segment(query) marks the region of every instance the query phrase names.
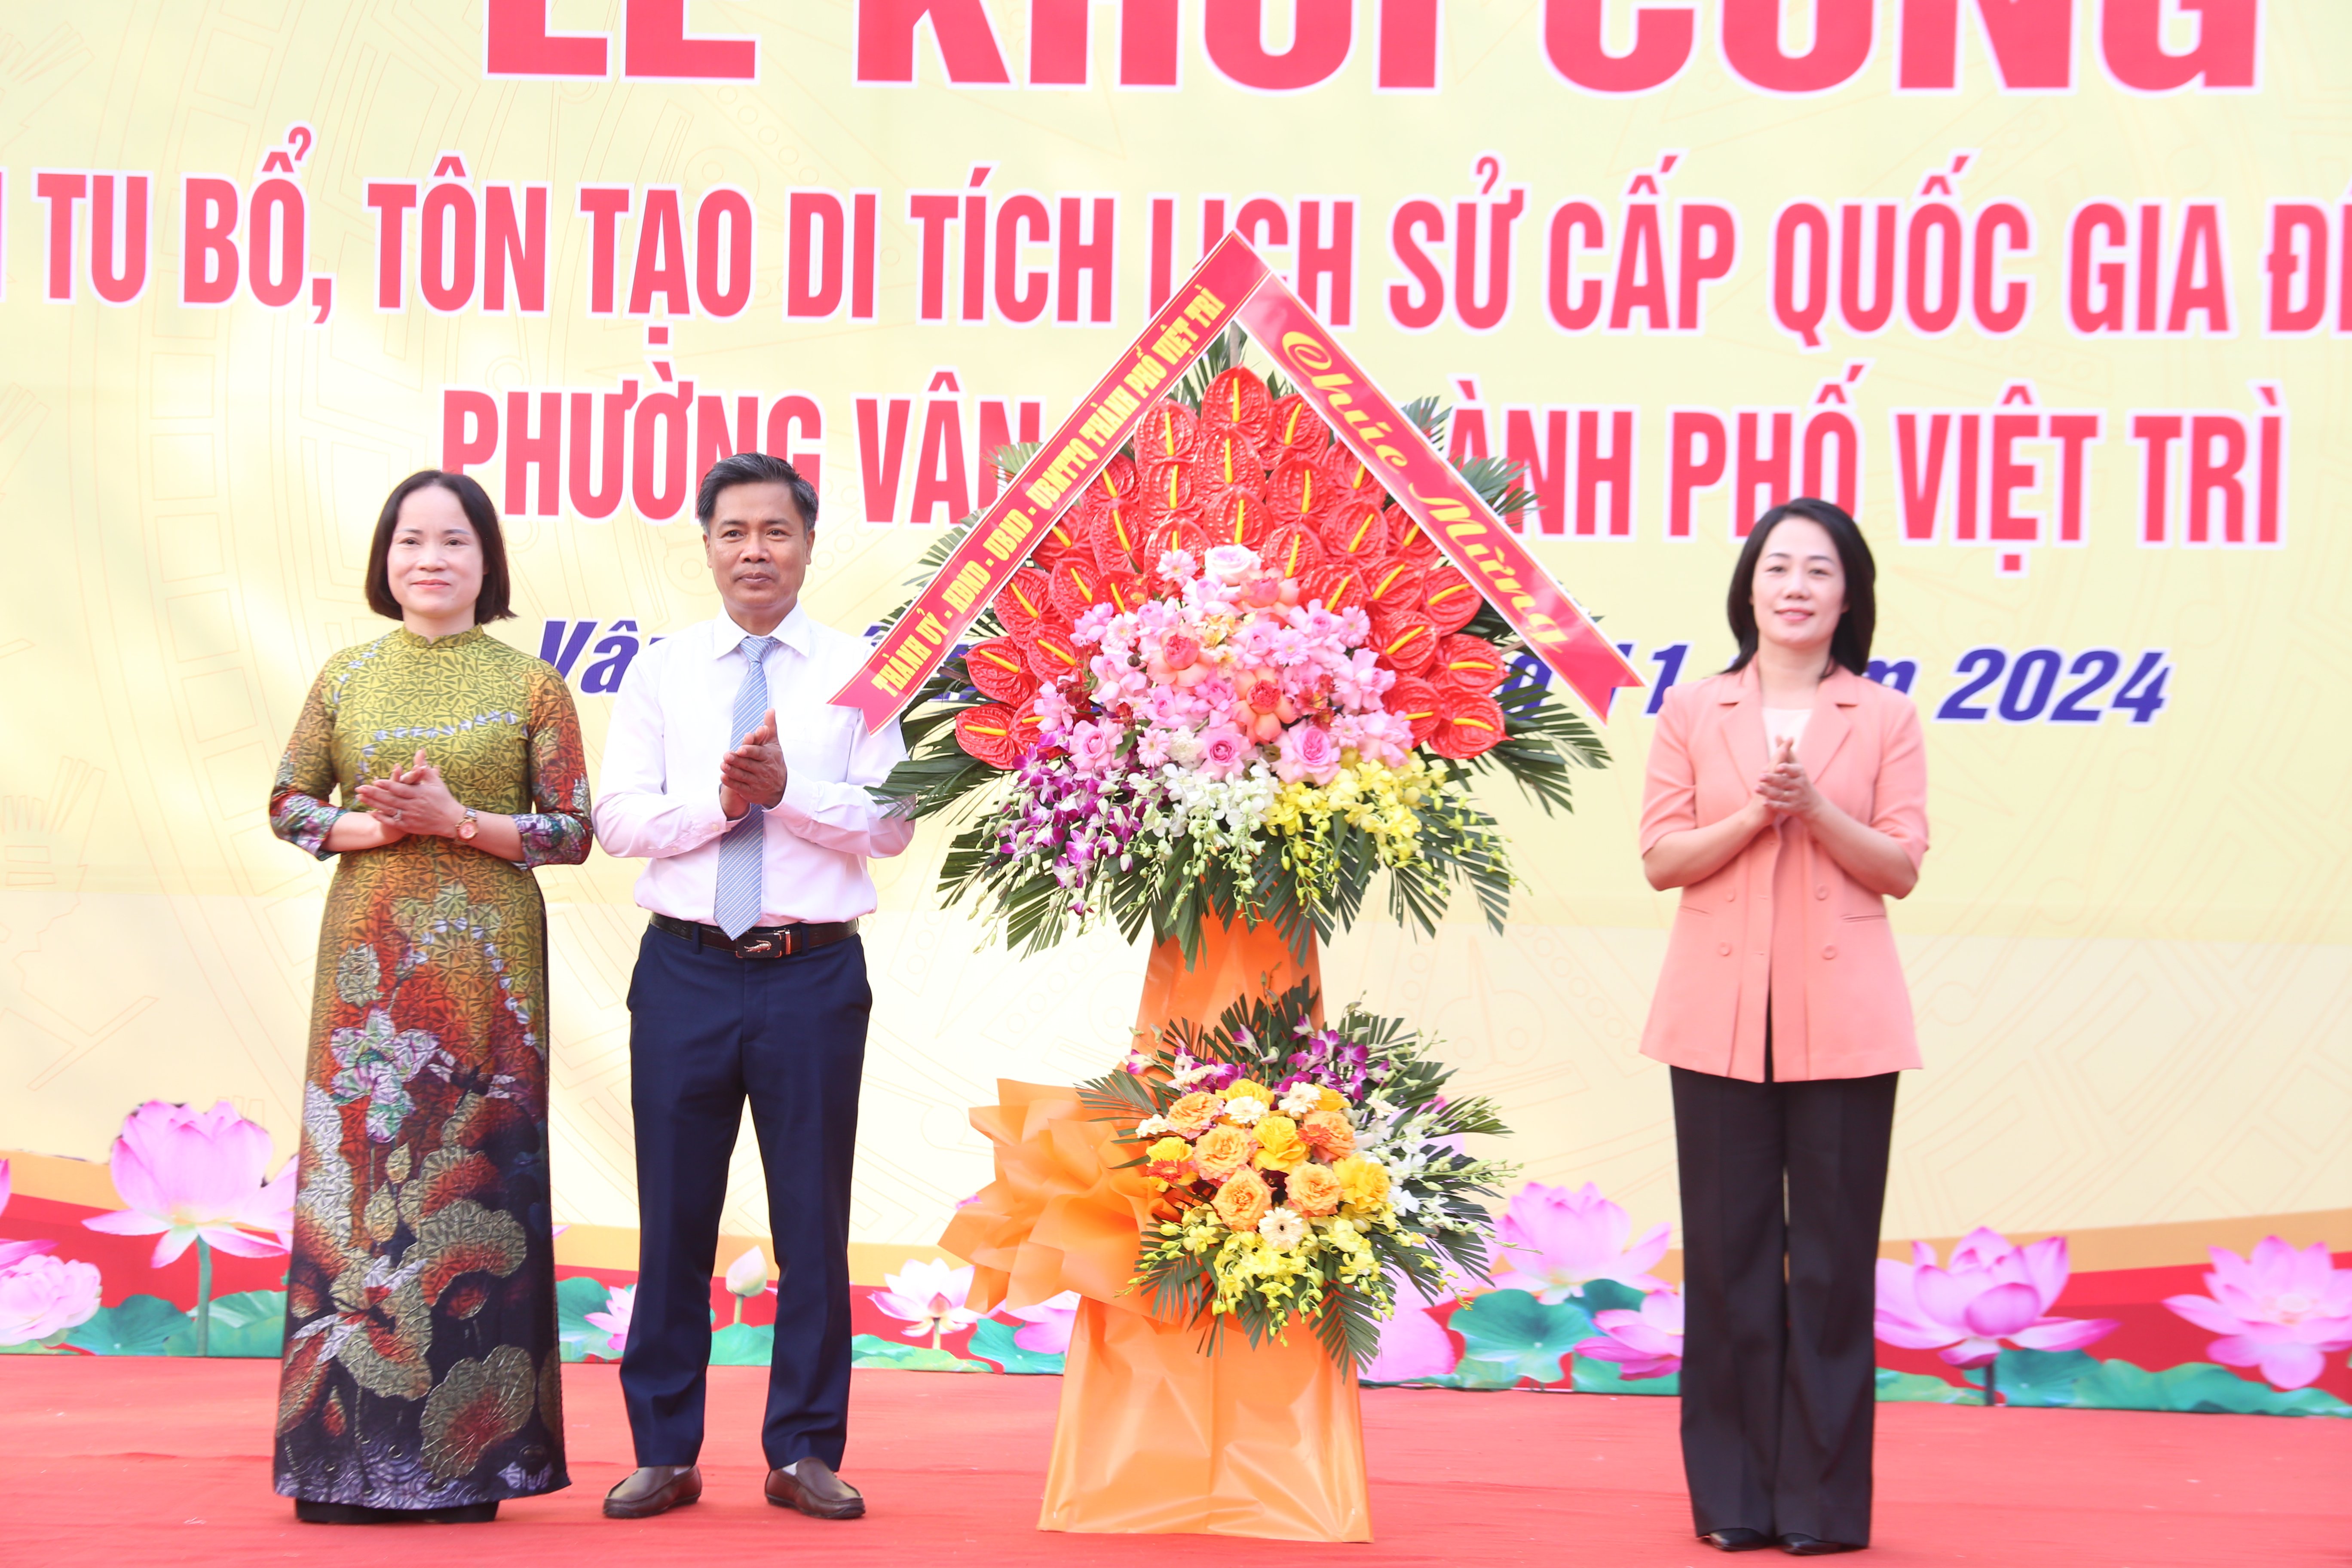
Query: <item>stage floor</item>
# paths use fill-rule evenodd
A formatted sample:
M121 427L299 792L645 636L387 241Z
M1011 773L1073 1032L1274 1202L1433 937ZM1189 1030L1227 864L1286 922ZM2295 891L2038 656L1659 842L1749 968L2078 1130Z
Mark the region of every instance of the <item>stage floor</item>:
M1213 1542L1047 1535L1033 1528L1059 1379L876 1371L856 1373L847 1477L867 1493L873 1511L862 1522L822 1523L764 1504L756 1437L761 1372L716 1368L704 1500L651 1521L604 1521L597 1504L631 1461L614 1367L565 1367L572 1489L508 1506L493 1526L304 1527L268 1489L268 1450L277 1366L264 1362L12 1357L0 1359L0 1468L7 1498L0 1558L30 1565L208 1564L307 1560L349 1565L513 1561L575 1567L678 1561L761 1563L767 1554L820 1553L824 1563L1106 1564L1265 1549ZM1878 1544L1867 1561L1885 1566L1966 1562L2001 1568L2344 1563L2352 1551L2352 1423L2308 1418L1880 1405ZM1546 1563L1614 1568L1690 1568L1721 1560L1692 1540L1678 1477L1675 1399L1376 1390L1364 1397L1377 1541L1372 1545L1273 1547L1286 1561L1378 1563Z

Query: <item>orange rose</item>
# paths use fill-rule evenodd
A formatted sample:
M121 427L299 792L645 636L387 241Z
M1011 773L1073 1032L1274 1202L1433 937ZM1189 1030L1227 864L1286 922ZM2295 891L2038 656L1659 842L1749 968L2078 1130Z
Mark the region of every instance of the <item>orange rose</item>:
M1318 1155L1327 1161L1339 1159L1353 1153L1356 1146L1352 1122L1342 1111L1321 1110L1307 1114L1300 1129L1306 1141Z
M1231 1229L1237 1232L1253 1232L1271 1206L1271 1192L1266 1183L1254 1171L1245 1168L1239 1171L1221 1187L1214 1201L1216 1212Z
M1215 1098L1201 1091L1181 1096L1162 1115L1177 1133L1187 1139L1198 1138L1210 1125L1221 1109Z
M1256 1146L1255 1139L1245 1130L1229 1125L1218 1125L1208 1130L1192 1147L1192 1163L1202 1177L1213 1183L1224 1183L1247 1166Z
M1290 1207L1306 1217L1322 1217L1335 1213L1344 1195L1343 1186L1328 1167L1308 1163L1290 1173L1286 1181L1287 1200Z

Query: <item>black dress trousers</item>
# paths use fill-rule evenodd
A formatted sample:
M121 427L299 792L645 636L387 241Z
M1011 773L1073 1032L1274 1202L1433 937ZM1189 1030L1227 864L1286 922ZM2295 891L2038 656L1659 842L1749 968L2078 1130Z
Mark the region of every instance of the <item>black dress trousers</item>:
M696 1464L702 1445L715 1254L730 1157L748 1100L764 1170L779 1279L773 1354L761 1442L772 1468L814 1456L837 1470L843 1460L851 1356L847 1247L857 1110L871 999L861 941L855 936L787 958L743 959L648 928L630 987L632 1097L640 1205L640 1274L620 1376L639 1466Z
M1680 1377L1682 1447L1697 1532L1744 1527L1775 1536L1795 1531L1855 1546L1869 1542L1874 1399L1874 1277L1897 1076L1756 1083L1676 1068L1672 1072L1685 1246L1685 1344Z

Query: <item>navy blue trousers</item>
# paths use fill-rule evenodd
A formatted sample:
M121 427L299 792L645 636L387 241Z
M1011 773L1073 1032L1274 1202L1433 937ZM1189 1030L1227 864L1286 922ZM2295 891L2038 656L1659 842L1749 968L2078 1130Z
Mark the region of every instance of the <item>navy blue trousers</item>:
M696 1464L702 1446L715 1255L731 1153L748 1100L764 1169L779 1279L774 1347L761 1441L772 1468L813 1456L838 1470L845 1448L851 1352L847 1242L858 1101L871 999L861 941L855 936L790 958L746 960L647 928L630 986L632 1094L640 1207L640 1275L620 1374L639 1466Z

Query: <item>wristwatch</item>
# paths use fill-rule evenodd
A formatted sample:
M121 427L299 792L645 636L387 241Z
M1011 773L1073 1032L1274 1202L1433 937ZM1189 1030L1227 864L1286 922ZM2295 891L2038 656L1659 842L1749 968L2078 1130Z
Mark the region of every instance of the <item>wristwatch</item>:
M461 841L470 841L476 837L478 829L478 814L474 808L467 807L462 818L454 828L454 837Z

